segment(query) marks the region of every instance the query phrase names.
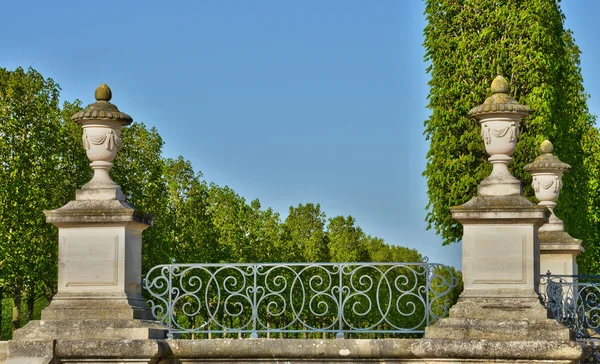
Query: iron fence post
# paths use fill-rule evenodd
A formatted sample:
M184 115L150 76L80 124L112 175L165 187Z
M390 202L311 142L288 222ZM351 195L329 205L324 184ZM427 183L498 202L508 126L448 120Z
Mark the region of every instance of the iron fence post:
M252 265L253 271L253 291L252 314L252 332L250 336L250 338L258 338L258 335L256 330L257 326L257 318L258 314L257 301L257 291L258 287L257 280L257 265L253 264L255 265Z
M343 296L342 292L343 288L343 272L344 266L343 264L339 264L339 276L338 299L338 310L339 330L336 334L336 339L344 339L345 336L342 330L343 330Z

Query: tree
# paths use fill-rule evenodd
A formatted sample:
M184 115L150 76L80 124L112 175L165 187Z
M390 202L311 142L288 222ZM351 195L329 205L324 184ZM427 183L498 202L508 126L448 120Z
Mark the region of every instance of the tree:
M523 182L525 196L533 200L530 175L522 170L523 165L530 162L539 154L539 145L545 139L551 140L555 146L555 154L574 168L565 177L557 214L562 217L569 232L593 245L597 243L591 217L586 210L600 202L591 192L589 184L597 179L590 162L590 149L598 144L598 137L589 137L594 131L594 117L588 113L579 62L579 50L574 43L571 32L563 28L564 16L556 0L463 0L427 0L425 13L428 23L425 29L425 60L431 63L426 70L431 74L429 104L432 114L425 122L425 135L430 144L424 175L427 179L429 201L427 219L429 226L442 236L444 245L457 241L462 237L462 226L451 219L449 208L466 202L477 193L477 184L491 172L480 136L479 125L467 115L470 109L482 103L489 94L489 87L496 74L504 74L509 80L512 97L536 111L523 123L511 172Z
M162 156L162 147L164 143L156 128L149 129L142 123L135 123L123 128L121 134L122 144L114 161L114 166L111 170L111 177L120 186L126 197L127 202L137 209L155 216L154 225L143 232L142 249L143 253L142 264L144 271L155 265L168 262L169 236L168 232L169 228L167 217L168 198L166 181L163 176L165 160Z
M328 220L327 233L329 240L329 249L332 262L365 262L369 261L369 256L366 244L366 236L360 227L355 226L355 219L351 216L346 217L342 216L337 216Z
M180 263L195 262L211 263L218 262L222 255L217 242L217 233L208 210L208 185L201 179L201 173L194 172L191 163L180 156L176 159L165 159L164 174L168 192L168 210L163 218L168 226L168 241L162 242L166 246L170 246L168 256ZM167 260L165 255L162 260Z
M74 194L72 187L90 172L83 167L78 171L72 171L72 165L82 165L82 154L75 151L76 143L70 131L72 123L64 118L65 113L78 108L78 103L65 103L63 111L59 106L59 87L52 79L46 78L33 69L26 71L20 68L10 71L0 68L0 159L2 163L0 169L0 266L2 270L3 293L13 294L15 305L13 327L18 328L21 322L21 299L24 294L27 300L27 318L32 319L35 299L39 296L51 296L55 286L57 263L57 242L56 229L45 222L43 211L64 205Z
M326 218L324 212L322 212L319 204L308 203L304 205L300 204L296 207L290 206L288 215L284 223L284 229L286 234L287 256L285 261L325 262L329 261L329 256L328 237L324 231Z

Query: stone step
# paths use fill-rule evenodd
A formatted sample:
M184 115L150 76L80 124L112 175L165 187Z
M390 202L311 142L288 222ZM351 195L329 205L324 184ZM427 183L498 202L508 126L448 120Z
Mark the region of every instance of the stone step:
M24 327L14 332L13 337L13 341L33 340L48 340L55 339L74 340L83 337L90 339L160 339L166 338L167 328L154 321L129 320L117 319L112 320L102 319L96 320L37 320L31 321Z
M7 358L8 348L8 341L0 341L0 364L4 364Z
M568 328L551 319L533 320L519 319L507 320L468 318L446 318L440 320L434 325L427 327L425 331L425 338L430 339L474 340L513 341L517 340L528 341L569 341L571 338L571 334Z
M467 299L460 299L454 306L450 308L450 317L467 319L468 318L508 320L523 318L530 320L543 320L548 318L548 311L539 302L538 298L529 299L484 298Z

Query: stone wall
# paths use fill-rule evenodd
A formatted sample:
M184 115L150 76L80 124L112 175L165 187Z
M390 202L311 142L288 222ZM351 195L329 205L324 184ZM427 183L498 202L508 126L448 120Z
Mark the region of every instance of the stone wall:
M580 348L576 343L566 344L557 342L533 341L528 342L518 341L468 341L462 342L462 359L457 361L452 347L445 351L443 347L429 347L426 342L420 339L332 339L328 340L312 339L213 339L211 340L57 340L30 342L23 342L19 347L11 346L12 358L5 364L20 363L50 364L67 363L151 363L155 364L200 363L254 364L261 363L381 363L447 363L451 362L472 363L492 362L499 363L525 363L536 362L569 363Z

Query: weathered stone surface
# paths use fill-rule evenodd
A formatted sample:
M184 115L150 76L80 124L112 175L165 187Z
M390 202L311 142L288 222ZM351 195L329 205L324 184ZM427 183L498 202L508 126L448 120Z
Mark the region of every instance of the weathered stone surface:
M15 331L13 340L48 340L55 339L78 340L85 338L86 340L109 339L160 339L165 338L167 330L161 325L153 321L108 319L99 320L71 320L49 321L37 320L29 322L24 328Z
M571 338L570 332L562 327L557 321L550 319L538 320L516 319L503 321L498 319L452 318L446 318L441 320L435 325L426 328L426 337L429 339L442 339L465 340L471 339L482 340L509 341L523 340L524 341L569 341Z
M576 257L583 251L582 240L571 237L566 231L561 230L552 231L540 231L538 235L540 242L540 274L545 274L550 271L553 275L578 275L578 267Z
M213 339L211 340L107 340L83 341L71 340L67 341L59 340L56 344L56 356L66 363L68 359L87 358L99 360L111 360L160 359L160 363L168 363L217 362L221 363L234 362L297 362L309 361L315 363L344 362L371 362L384 363L420 361L412 352L411 347L415 340L399 340L395 339L377 340L348 339L344 340L247 339Z
M571 341L500 341L478 340L448 340L424 339L415 342L412 346L413 353L422 358L438 358L455 359L446 362L464 362L460 359L474 359L485 362L494 361L507 362L511 360L517 360L537 362L557 362L576 363L585 356L585 351L578 343Z
M8 341L0 341L0 364L4 364L5 360L6 360L8 351Z
M32 341L17 341L13 340L8 342L8 355L5 364L48 364L53 363L54 351L54 340Z
M116 294L106 293L86 294L57 294L49 306L42 311L42 320L74 320L97 319L132 319L151 320L153 319L146 303L141 296L132 298L128 297L123 293Z
M394 339L372 340L351 339L341 340L229 339L205 340L58 340L55 345L55 356L63 363L120 363L124 362L168 364L181 363L297 363L307 362L314 363L407 363L411 362L430 363L486 363L492 361L498 363L574 363L583 355L583 351L577 343L570 342L517 341L457 340L432 340Z
M64 206L55 210L43 211L46 216L46 221L59 227L72 225L89 224L93 224L97 226L100 224L123 223L134 222L151 226L153 219L151 215L136 210L126 202L114 199L108 200L90 199L88 200L77 200L71 201Z
M506 297L502 298L492 297L470 297L467 294L466 297L461 297L455 305L450 310L450 317L457 318L495 319L500 321L511 320L543 320L547 318L547 310L541 305L537 296L529 298L518 297ZM480 292L466 292L471 294L482 293Z
M450 209L454 219L464 224L469 223L473 224L487 222L491 219L508 224L527 223L532 223L539 227L545 222L550 212L543 206L539 206L532 203L522 196L516 195L510 196L476 196L463 205L451 207Z

